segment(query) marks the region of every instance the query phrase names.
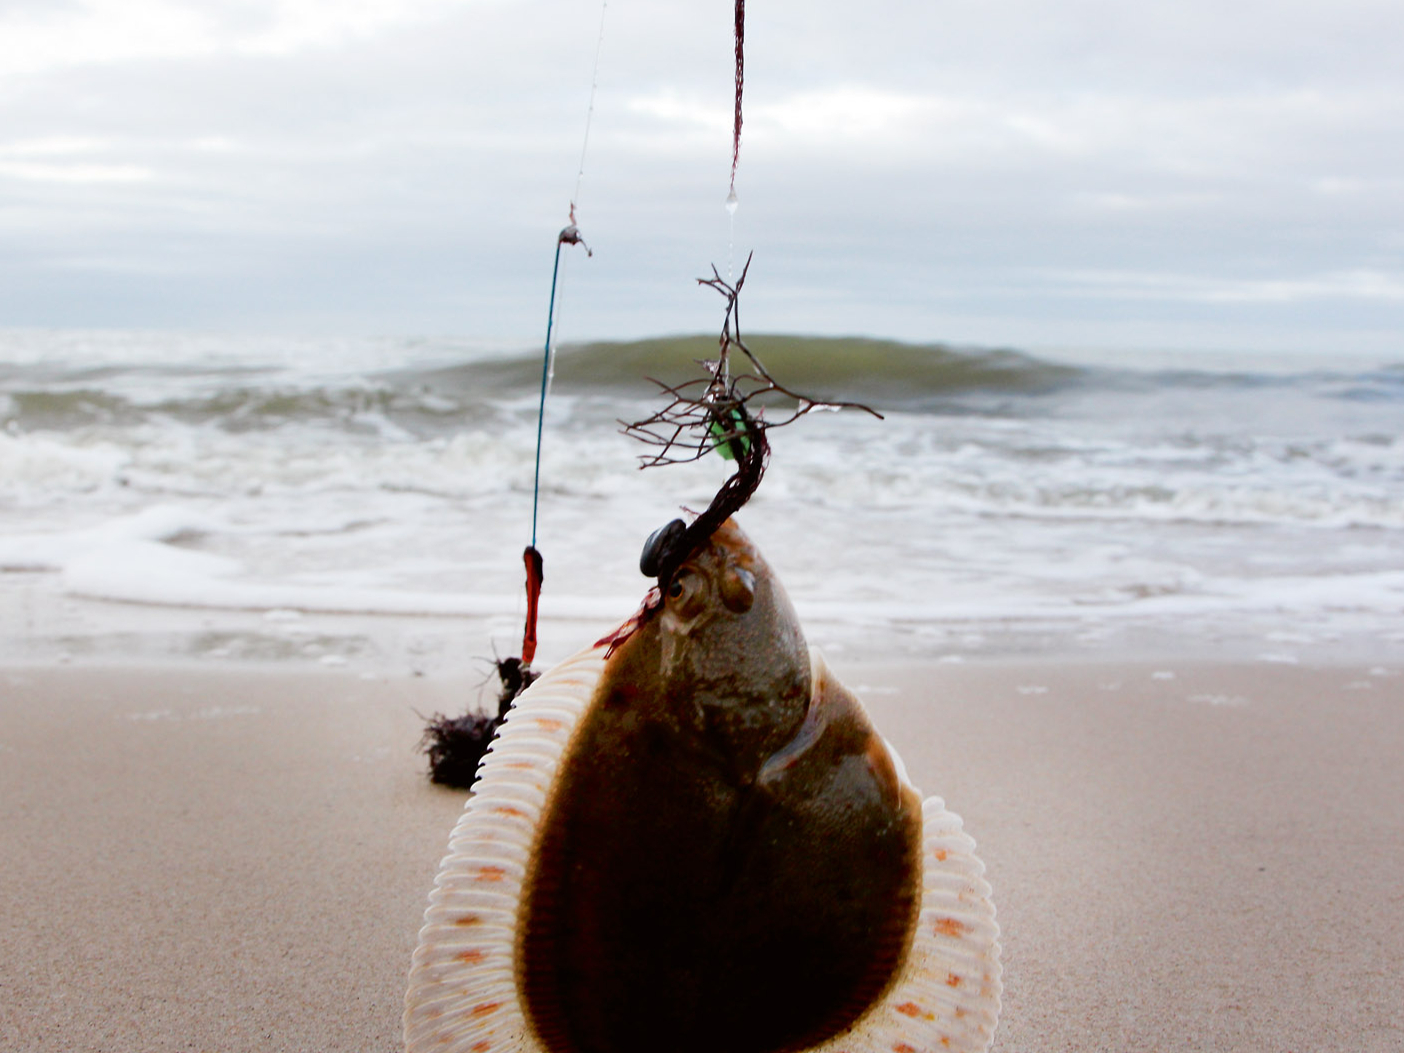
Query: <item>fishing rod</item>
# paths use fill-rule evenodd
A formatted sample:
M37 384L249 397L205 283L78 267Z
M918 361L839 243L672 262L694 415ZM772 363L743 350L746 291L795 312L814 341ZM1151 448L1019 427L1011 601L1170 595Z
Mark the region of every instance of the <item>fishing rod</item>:
M582 148L573 193L569 202L568 224L556 236L543 355L535 453L530 544L522 551L526 575L526 612L520 656L496 660L495 665L501 684L498 711L494 716L472 711L454 719L438 713L429 718L421 745L429 758L431 781L450 786L468 788L475 780L478 763L514 699L540 675L531 668L537 649L537 624L541 591L544 578L544 560L537 546L541 480L541 466L546 402L554 369L554 327L563 247L579 245L592 257L593 253L581 234L576 220L598 82L598 74L608 0L602 1Z
M544 433L545 404L553 371L553 357L552 332L562 246L580 244L590 257L592 252L581 236L575 221L575 206L572 201L570 212L571 223L558 234L553 266L541 379L535 457L531 535L531 543L524 549L523 556L526 573L527 610L520 661L523 671L528 670L534 660L537 643L536 627L541 587L544 580L544 560L537 546L537 538L541 469L541 455Z

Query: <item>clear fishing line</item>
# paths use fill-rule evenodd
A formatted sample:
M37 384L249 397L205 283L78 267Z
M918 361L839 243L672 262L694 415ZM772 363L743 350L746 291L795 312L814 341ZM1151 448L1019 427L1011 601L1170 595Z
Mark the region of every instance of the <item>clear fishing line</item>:
M582 146L575 184L569 207L569 224L558 234L554 256L543 357L542 376L538 412L538 426L535 456L531 534L531 548L535 550L538 534L541 453L544 430L544 413L546 400L555 370L555 345L553 341L556 302L560 276L561 250L564 245L580 244L592 256L591 251L581 236L577 226L576 213L581 193L598 82L598 74L608 2L602 0Z

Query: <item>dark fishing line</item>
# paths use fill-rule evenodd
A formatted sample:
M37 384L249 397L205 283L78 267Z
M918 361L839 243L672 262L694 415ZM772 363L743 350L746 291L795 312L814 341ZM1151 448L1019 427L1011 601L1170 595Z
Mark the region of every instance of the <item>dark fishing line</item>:
M739 149L742 126L742 100L744 76L744 30L745 0L735 0L735 53L733 145L730 182L730 191L734 196L736 171L739 159Z

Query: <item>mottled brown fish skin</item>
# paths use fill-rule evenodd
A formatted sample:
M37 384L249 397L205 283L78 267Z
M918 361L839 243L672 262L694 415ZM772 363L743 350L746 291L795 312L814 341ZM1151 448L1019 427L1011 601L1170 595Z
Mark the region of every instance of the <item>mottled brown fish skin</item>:
M920 899L920 801L897 777L888 754L854 697L834 681L812 685L808 652L789 601L740 530L728 522L680 572L684 588L615 651L557 778L527 881L516 968L532 1026L551 1053L779 1053L807 1048L850 1027L884 993L909 945Z

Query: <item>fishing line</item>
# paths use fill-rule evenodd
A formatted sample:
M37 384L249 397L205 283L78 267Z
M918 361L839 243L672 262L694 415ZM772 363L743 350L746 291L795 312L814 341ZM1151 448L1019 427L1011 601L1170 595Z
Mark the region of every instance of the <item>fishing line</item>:
M570 201L570 227L576 225L575 212L579 205L598 82L598 73L608 1L602 0L601 11L592 70L591 85L580 158L575 185ZM542 398L539 417L544 416L544 402L554 375L555 348L551 340L552 318L554 312L559 269L561 240L568 231L563 231L558 237L555 261L553 271L545 351L547 361L544 366ZM539 490L539 468L541 433L539 420L537 447L537 485L534 490ZM534 491L532 543L536 543L536 495ZM586 247L587 256L593 253Z
M591 85L581 152L574 189L569 206L569 223L557 236L554 255L543 356L534 467L531 531L531 542L523 554L527 575L527 611L521 658L521 665L530 666L536 650L536 627L539 595L544 578L542 557L537 547L540 497L541 457L544 434L544 415L546 400L554 370L553 330L559 281L562 246L580 244L591 257L593 253L583 239L577 226L576 211L580 197L598 82L598 71L603 39L607 0L603 0L591 77Z
M580 199L581 183L584 173L586 152L588 148L589 137L597 89L599 62L603 39L607 0L603 0L593 66L591 88L580 161L574 193L572 197L572 207L578 206Z

